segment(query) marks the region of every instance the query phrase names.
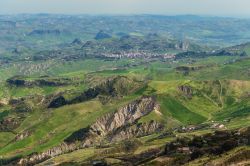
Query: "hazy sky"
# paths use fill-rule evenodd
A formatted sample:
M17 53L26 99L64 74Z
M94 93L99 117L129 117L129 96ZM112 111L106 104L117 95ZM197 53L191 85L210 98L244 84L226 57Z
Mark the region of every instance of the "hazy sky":
M160 14L171 15L186 14L207 15L230 16L245 16L250 17L250 0L0 0L0 14L32 13L53 13L76 14Z

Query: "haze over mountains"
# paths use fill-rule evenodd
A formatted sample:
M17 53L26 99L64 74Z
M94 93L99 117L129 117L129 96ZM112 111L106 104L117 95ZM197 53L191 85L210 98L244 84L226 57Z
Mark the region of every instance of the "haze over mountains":
M179 40L190 40L197 43L201 42L205 45L211 45L220 47L243 43L249 41L249 28L250 21L247 19L219 18L209 17L187 16L157 16L153 15L131 16L87 16L83 15L77 16L49 15L45 14L39 15L0 16L1 26L1 52L5 49L12 50L16 47L24 49L31 47L38 47L38 49L43 49L49 47L54 49L65 42L71 43L76 37L84 41L92 40L100 30L113 37L121 37L121 35L132 34L139 36L154 33L167 38ZM47 43L52 40L54 41L51 43Z
M124 14L147 14L170 15L184 15L188 14L197 15L224 16L222 17L250 17L250 13L248 7L250 4L248 0L219 0L221 1L213 0L205 0L201 1L195 0L156 0L152 1L148 0L106 0L102 1L96 0L75 0L71 1L65 0L10 0L4 0L0 2L0 14L12 14L31 13L35 14L39 13L68 14Z

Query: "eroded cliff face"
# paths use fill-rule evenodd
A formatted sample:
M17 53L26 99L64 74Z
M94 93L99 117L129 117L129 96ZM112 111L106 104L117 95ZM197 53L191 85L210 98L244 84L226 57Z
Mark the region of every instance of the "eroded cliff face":
M84 146L88 146L94 143L95 142L101 140L99 139L105 137L109 134L112 134L111 135L119 129L128 127L136 122L137 120L146 115L152 111L157 107L158 109L158 106L155 100L151 97L144 97L129 104L123 107L116 112L108 114L100 118L90 127L88 136L85 140L84 142Z
M105 115L96 120L96 122L90 126L86 128L81 129L75 132L70 136L66 138L64 142L58 146L50 149L45 152L37 154L33 154L25 158L21 159L18 163L20 165L26 165L31 164L38 163L54 156L73 151L82 148L90 146L99 143L104 140L110 141L110 142L123 140L127 138L138 137L154 133L163 129L162 125L158 123L153 121L146 123L136 124L138 120L142 117L159 108L159 106L156 101L153 97L143 97L137 100L136 100L121 108L116 111Z
M158 132L162 131L164 127L163 125L155 121L149 121L151 122L137 124L123 128L119 129L113 133L109 137L110 141L112 142L129 139L131 138L140 137L152 134Z
M107 114L106 116L102 117L99 119L91 126L90 131L93 134L104 136L108 133L115 130L120 127L125 125L134 123L137 120L143 116L144 116L153 111L156 106L156 104L155 100L151 97L145 97L143 98L135 101L123 107L116 112L114 113Z
M77 149L77 148L76 144L69 144L63 143L58 146L52 148L44 152L40 153L34 153L31 155L25 158L20 159L17 163L12 163L9 165L18 165L23 166L30 165L34 165L38 163L46 160L52 157L65 153L73 151Z

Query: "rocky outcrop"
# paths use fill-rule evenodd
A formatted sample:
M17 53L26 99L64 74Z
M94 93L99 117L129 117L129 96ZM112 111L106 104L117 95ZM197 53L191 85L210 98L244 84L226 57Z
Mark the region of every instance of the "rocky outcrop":
M96 40L99 40L112 38L112 36L108 34L101 30L101 31L98 32L95 37Z
M4 132L11 131L17 128L17 126L18 128L20 124L23 119L24 118L20 119L22 118L15 118L7 117L0 121L0 132Z
M99 99L105 99L105 97L121 97L129 94L135 91L140 87L140 83L136 82L131 79L124 76L115 76L117 77L112 77L108 78L104 81L95 86L88 89L81 94L74 98L66 101L63 97L64 96L58 96L53 99L49 105L49 108L57 108L64 105L69 104L74 104L90 100L95 98L100 95L103 96Z
M178 90L183 93L186 97L191 98L192 98L192 94L193 92L192 87L191 87L187 85L180 85L182 86L178 86Z
M26 98L18 98L16 99L12 99L9 101L9 105L13 107L13 111L15 111L17 113L24 113L31 112L33 109L32 105L28 103L27 99L28 100L30 99Z
M40 162L45 161L45 160L58 155L69 152L76 150L77 148L75 144L71 144L69 145L65 143L60 144L60 145L50 149L45 152L41 153L34 153L29 157L20 159L17 163L17 165L22 165L20 166L29 165L34 165Z
M66 100L63 95L64 94L57 94L53 96L48 96L47 99L50 102L47 104L48 108L58 108L68 104L74 104L86 101L93 99L99 95L100 94L98 90L99 89L93 88L89 88L89 89L85 91L81 94L76 97L72 98L74 99Z
M179 50L186 51L189 49L189 43L184 41L185 42L182 42L175 44L175 49Z
M24 87L41 86L61 86L70 84L70 80L66 79L50 79L52 80L43 79L31 80L27 80L21 77L17 76L16 76L14 77L13 77L7 80L7 82L9 85L13 85L19 87L26 86Z
M59 96L55 98L49 103L48 108L57 108L61 106L68 104L67 103L66 99L62 96Z
M77 38L75 39L74 40L71 44L72 45L80 45L84 43L80 40L82 39Z
M90 128L88 127L84 128L83 128L77 131L76 131L73 133L63 141L67 143L69 143L67 144L73 143L77 141L81 141L87 138L88 134Z
M82 102L93 99L93 98L97 97L100 93L100 90L97 86L96 88L90 88L82 93L82 94L69 101L68 100L68 104L73 104Z
M77 149L86 147L94 145L96 143L100 143L100 141L109 139L109 141L116 141L123 140L122 136L126 135L126 138L134 137L133 135L134 133L136 138L136 136L143 136L161 130L162 126L154 121L146 124L142 124L134 125L140 118L148 114L152 111L159 107L156 101L153 97L143 97L119 109L115 112L109 113L98 119L97 119L95 123L90 126L86 128L81 129L73 133L72 135L65 139L64 143L60 144L60 145L50 149L45 152L37 154L33 154L26 158L19 160L18 164L21 165L34 164L45 160L54 156L73 151ZM115 135L112 137L113 133Z
M206 66L179 66L175 68L177 72L183 73L183 75L187 75L191 72L200 70L211 66L208 65Z
M25 81L21 79L8 79L7 82L8 84L18 86L24 86L25 85Z
M151 122L143 123L135 124L135 125L119 129L115 132L109 135L110 139L110 141L117 141L124 140L136 137L141 137L152 134L158 132L162 131L164 126L161 124L155 121L149 121Z
M95 48L93 47L97 44L92 41L86 41L82 46L81 48L83 49L90 48Z
M9 103L9 99L5 98L1 98L3 99L0 99L0 106L7 105Z
M185 42L181 42L180 45L180 47L182 51L187 51L189 48L189 43L184 41Z
M31 131L25 131L21 133L17 135L16 134L15 141L20 141L24 139L25 138L29 137L32 133Z

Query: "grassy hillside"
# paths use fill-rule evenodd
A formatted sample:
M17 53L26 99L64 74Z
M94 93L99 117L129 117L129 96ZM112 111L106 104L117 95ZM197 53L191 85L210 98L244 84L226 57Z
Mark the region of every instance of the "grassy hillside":
M100 155L110 162L123 162L117 157L130 157L153 151L163 150L166 143L181 137L191 137L213 132L218 129L212 127L217 124L223 125L225 129L236 129L249 126L250 110L249 96L250 88L250 75L249 71L250 59L236 56L232 57L185 58L180 60L151 60L144 62L140 59L123 59L111 60L89 59L78 61L52 63L46 68L42 69L36 66L42 64L19 64L23 67L16 72L17 66L13 65L6 66L0 69L10 74L4 73L0 85L0 120L2 127L0 133L0 155L6 159L20 156L24 157L33 153L40 153L59 145L74 132L92 125L97 119L126 105L143 96L153 96L160 107L137 120L132 127L148 124L152 122L159 123L164 127L161 131L132 138L131 142L121 141L113 143L106 141L102 148L97 145L58 156L44 163L55 163L72 162L87 163L93 159L104 159ZM87 99L82 102L69 103L58 108L48 108L48 104L58 97L62 96L68 101L87 93L91 88L95 88L102 92L97 96ZM112 84L112 80L118 76L126 76L120 79ZM27 69L31 72L20 75L22 71ZM190 126L196 128L189 131ZM113 92L119 93L114 96ZM119 149L120 155L116 150Z

